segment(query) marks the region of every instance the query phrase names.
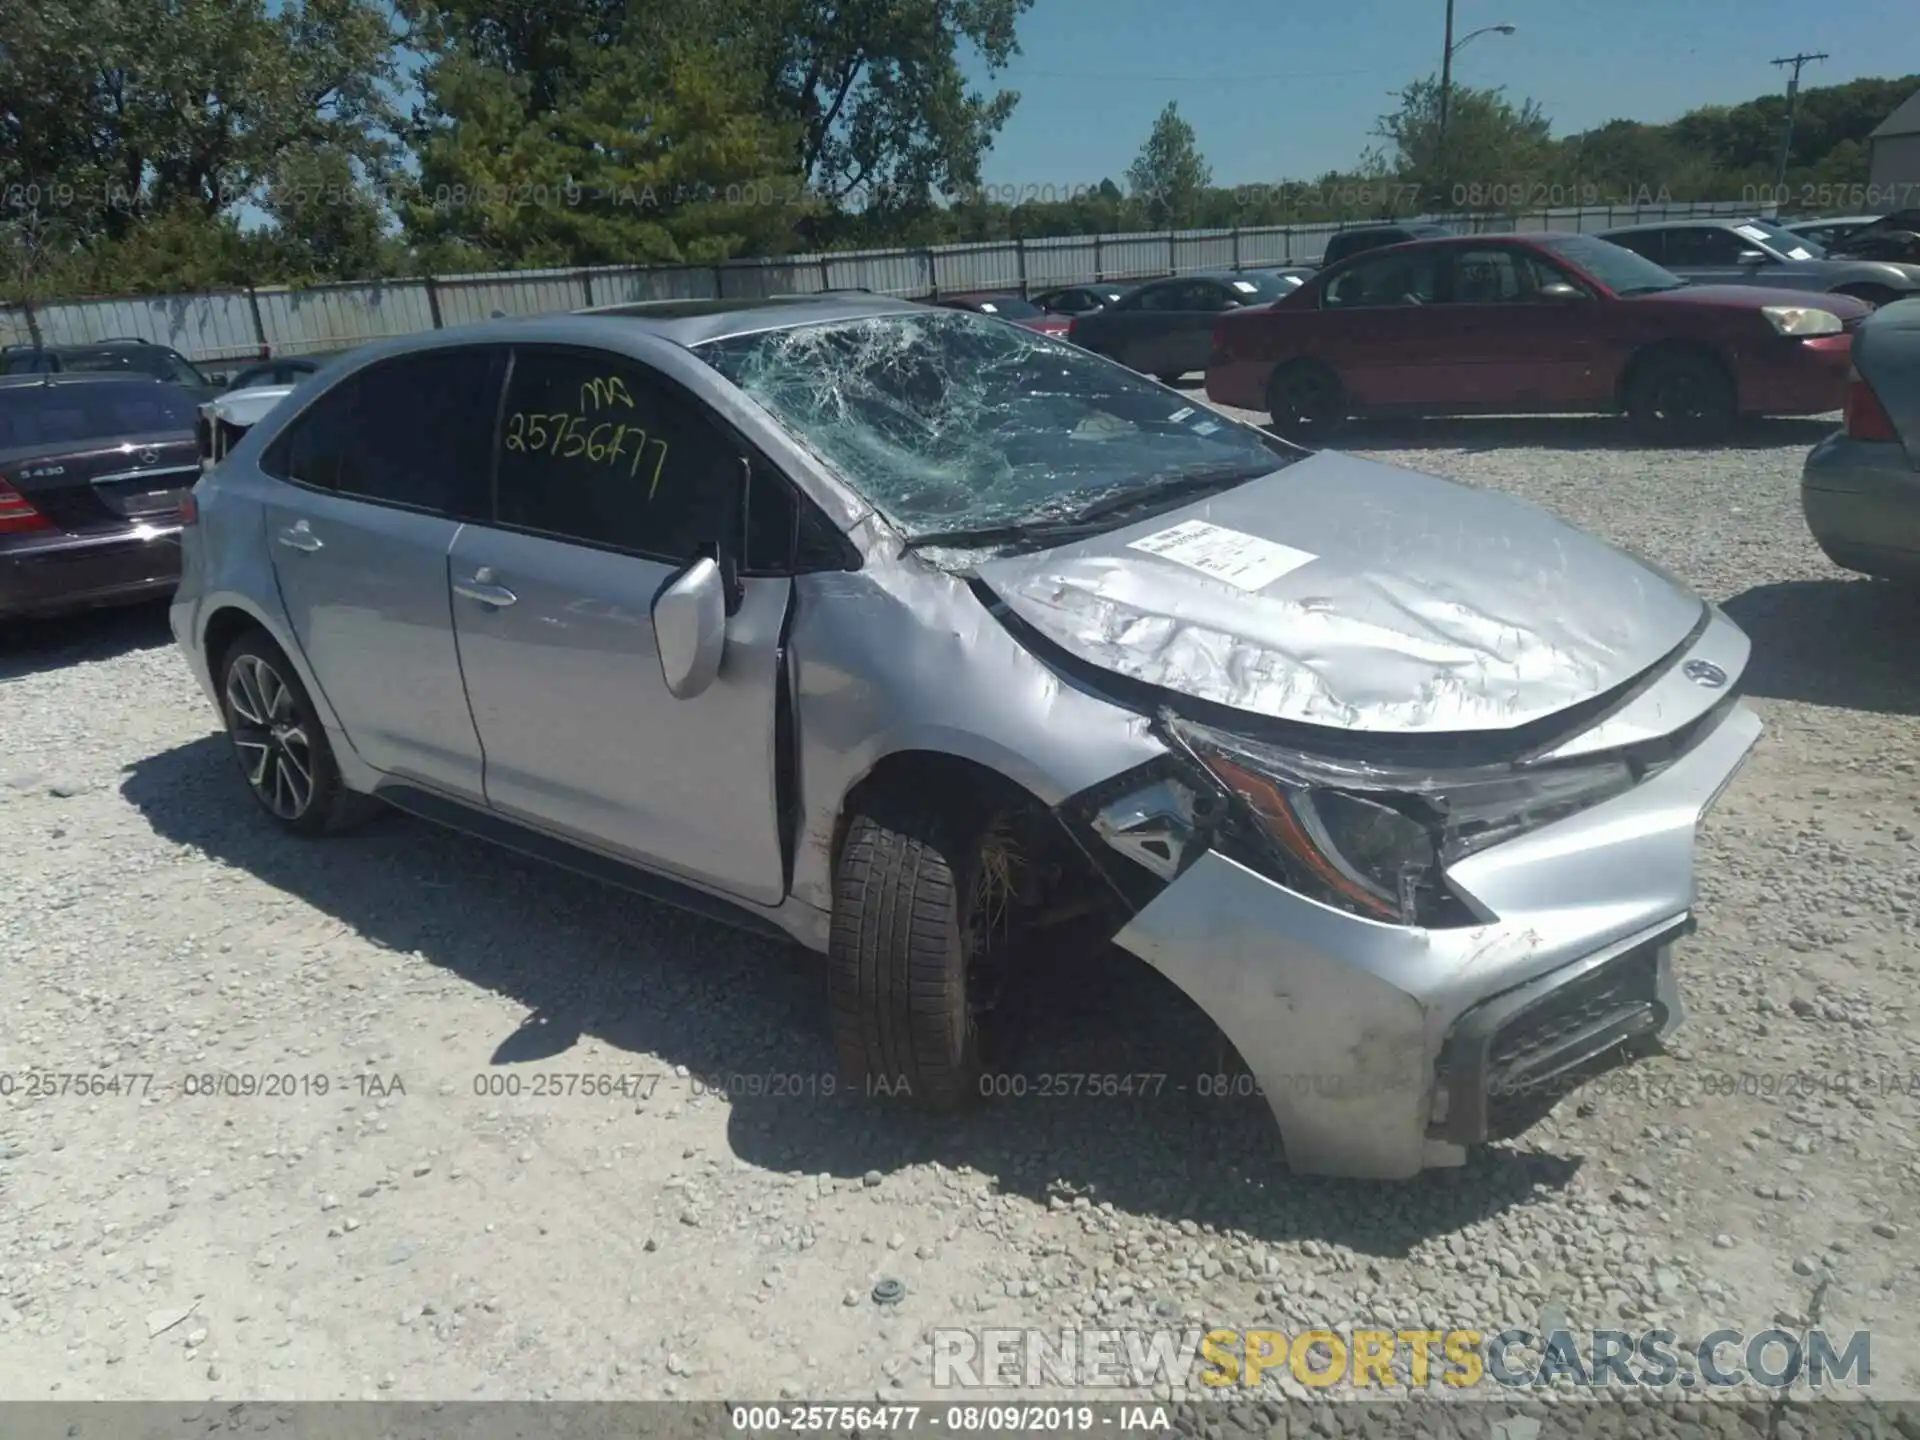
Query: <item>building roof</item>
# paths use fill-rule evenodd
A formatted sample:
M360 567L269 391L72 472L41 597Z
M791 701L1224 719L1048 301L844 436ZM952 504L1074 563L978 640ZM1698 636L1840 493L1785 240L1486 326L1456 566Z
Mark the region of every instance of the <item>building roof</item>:
M1869 139L1883 139L1920 134L1920 91L1917 91L1898 107L1869 135Z

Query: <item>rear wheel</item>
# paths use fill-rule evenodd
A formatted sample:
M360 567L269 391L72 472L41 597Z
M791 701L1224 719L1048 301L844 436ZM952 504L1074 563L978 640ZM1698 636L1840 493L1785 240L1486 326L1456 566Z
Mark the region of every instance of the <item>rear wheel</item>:
M221 706L237 762L254 798L276 823L298 833L313 834L340 830L366 819L379 808L375 801L344 788L324 727L291 664L264 632L256 630L239 637L220 659Z
M1650 356L1636 371L1627 389L1626 408L1633 430L1642 440L1659 444L1701 444L1722 438L1734 425L1737 403L1734 388L1723 367L1709 356L1685 351Z
M1010 830L996 823L967 822L921 802L887 795L862 808L851 821L838 867L828 958L831 1023L837 1051L848 1078L871 1094L905 1097L934 1110L955 1110L978 1096L984 1056L992 1050L994 1012L1006 991L1005 953L1024 861Z
M1270 378L1267 391L1267 405L1274 430L1286 438L1308 444L1323 444L1347 419L1346 396L1338 375L1329 367L1319 361L1296 361L1279 367Z

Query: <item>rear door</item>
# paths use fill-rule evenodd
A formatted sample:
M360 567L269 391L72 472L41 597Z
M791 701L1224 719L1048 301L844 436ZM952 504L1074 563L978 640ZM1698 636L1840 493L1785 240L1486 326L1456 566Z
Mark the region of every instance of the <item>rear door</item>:
M264 508L267 544L285 608L307 664L362 759L383 772L477 803L484 794L481 752L461 677L452 621L447 556L464 518L484 511L497 398L506 360L504 346L474 346L401 356L360 370L320 395L262 457L261 469L286 483Z
M1441 371L1450 357L1448 329L1440 297L1440 248L1424 247L1358 257L1322 287L1319 298L1322 317L1316 333L1322 342L1308 358L1320 359L1333 367L1350 397L1362 408L1429 405L1445 397L1449 383Z
M1152 317L1132 343L1125 360L1131 367L1146 373L1173 379L1206 367L1210 353L1212 331L1220 316L1234 306L1227 286L1213 279L1188 279L1155 288L1150 308Z
M758 462L702 404L637 359L593 350L517 346L503 411L493 518L461 530L452 553L453 609L461 668L484 750L486 801L501 813L753 902L777 904L785 890L775 779L776 684L780 639L793 581L779 564L756 565L753 545L734 539L756 514L790 496L783 480ZM710 689L684 700L667 691L652 621L653 599L691 563L723 546L747 559L729 617L721 672Z

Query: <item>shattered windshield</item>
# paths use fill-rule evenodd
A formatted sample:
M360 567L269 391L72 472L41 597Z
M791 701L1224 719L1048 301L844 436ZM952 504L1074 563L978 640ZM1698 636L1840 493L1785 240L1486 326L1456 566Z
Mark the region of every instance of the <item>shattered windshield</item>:
M959 311L927 311L759 332L702 343L694 351L757 402L910 538L974 529L1039 524L1078 515L1102 497L1178 484L1203 474L1229 484L1266 475L1304 454L1071 345Z

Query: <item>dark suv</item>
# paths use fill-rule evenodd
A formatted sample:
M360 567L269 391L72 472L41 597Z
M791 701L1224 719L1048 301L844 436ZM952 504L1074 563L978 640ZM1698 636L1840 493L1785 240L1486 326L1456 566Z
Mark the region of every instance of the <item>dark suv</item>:
M1456 233L1445 226L1431 223L1409 223L1359 227L1341 230L1329 237L1321 263L1321 268L1328 268L1351 255L1369 250L1416 240L1449 236Z

